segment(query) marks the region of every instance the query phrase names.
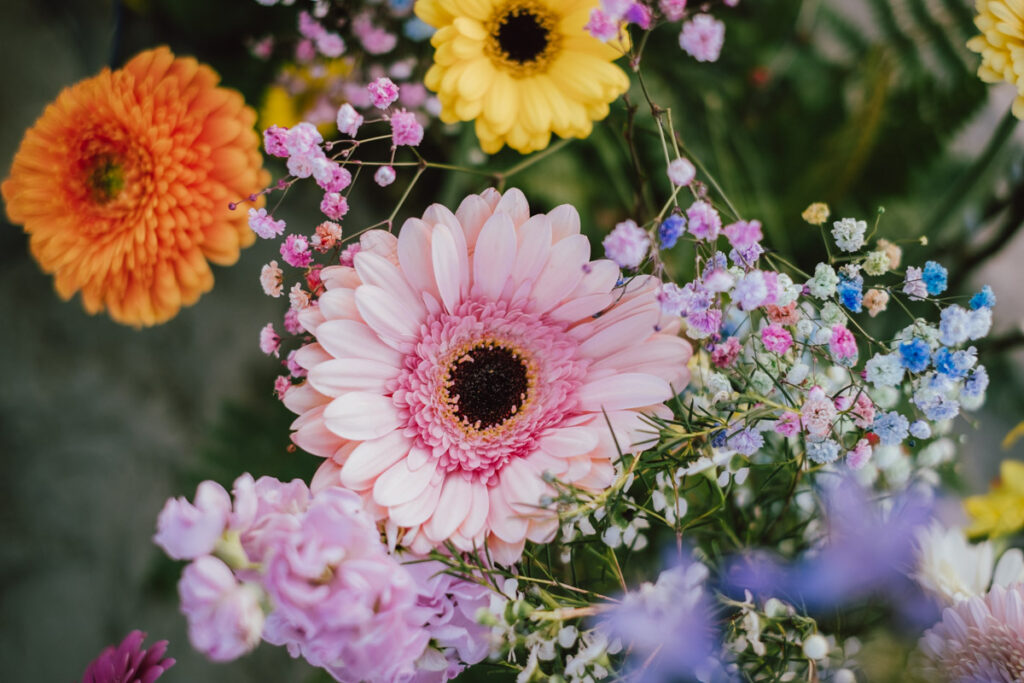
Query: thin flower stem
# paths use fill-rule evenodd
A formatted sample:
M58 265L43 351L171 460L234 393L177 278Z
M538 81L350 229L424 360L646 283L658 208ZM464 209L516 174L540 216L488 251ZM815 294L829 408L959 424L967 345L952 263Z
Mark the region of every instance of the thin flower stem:
M502 183L510 177L526 169L547 157L559 151L570 143L571 139L563 139L543 150L528 157L522 161L503 171L491 174Z

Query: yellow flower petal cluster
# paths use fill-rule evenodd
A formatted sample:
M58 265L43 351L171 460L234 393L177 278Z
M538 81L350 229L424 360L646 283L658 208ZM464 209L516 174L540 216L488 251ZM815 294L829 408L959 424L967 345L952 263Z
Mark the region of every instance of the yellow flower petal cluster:
M624 71L611 62L625 52L622 43L602 43L584 30L592 9L598 6L597 0L416 0L415 11L419 18L438 29L431 41L435 49L434 63L425 77L426 87L438 93L442 108L440 118L447 123L475 120L475 130L484 152L495 153L506 144L524 154L548 147L552 132L564 138L589 136L593 122L607 117L610 103L629 88L629 80Z
M1000 481L988 494L969 497L964 502L965 509L973 521L968 533L972 536L998 536L1013 533L1024 528L1024 462L1006 460L1001 463Z
M1013 114L1019 119L1024 119L1024 0L976 0L976 9L978 13L974 22L982 34L968 41L967 45L969 49L982 55L982 62L977 74L983 81L991 83L1005 81L1018 87L1018 95L1013 104Z

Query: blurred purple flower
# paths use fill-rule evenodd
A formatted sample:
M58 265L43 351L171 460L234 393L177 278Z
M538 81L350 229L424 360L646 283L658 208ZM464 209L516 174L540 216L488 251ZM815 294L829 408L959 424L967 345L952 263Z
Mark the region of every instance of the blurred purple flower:
M725 583L729 592L740 594L746 589L817 609L852 603L874 594L887 594L907 617L917 620L923 597L906 575L914 567L914 540L917 530L928 523L931 517L932 501L908 493L883 503L873 500L854 480L846 479L825 493L828 527L822 545L792 563L786 563L766 553L736 559L726 574Z
M631 649L632 665L645 667L642 679L649 681L674 680L692 673L695 668L705 663L716 647L714 617L711 601L705 585L708 577L708 568L699 562L686 562L661 572L655 584L645 582L636 590L624 596L621 603L602 617L601 628L614 638L619 638Z
M147 634L135 629L117 647L111 646L105 648L87 668L83 675L81 683L151 683L157 679L176 662L173 658L164 658L168 641L159 641L146 651L141 646Z

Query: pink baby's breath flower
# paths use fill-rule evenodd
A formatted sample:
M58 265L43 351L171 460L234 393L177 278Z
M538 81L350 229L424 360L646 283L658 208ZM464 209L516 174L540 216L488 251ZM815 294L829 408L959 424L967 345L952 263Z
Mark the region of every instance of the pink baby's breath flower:
M641 2L632 2L623 17L628 22L636 25L641 29L646 30L650 28L652 21L652 16L651 11L646 5Z
M273 156L282 158L290 156L285 144L287 129L273 125L264 130L264 146L267 153Z
M283 234L286 224L284 220L276 220L270 216L265 208L256 209L251 207L248 212L248 219L249 227L260 237L264 239L269 239Z
M761 330L761 339L766 349L781 354L785 354L792 345L793 341L792 335L778 323L773 323Z
M858 354L858 350L855 337L844 325L834 325L829 343L829 349L834 359L839 363L843 365L852 366L856 361Z
M357 242L353 242L344 249L340 255L340 265L351 267L354 265L354 257L361 249L361 245Z
M772 429L777 433L783 436L788 437L794 436L800 428L800 416L793 412L784 412L775 422Z
M750 221L738 221L727 226L722 230L731 245L737 249L742 249L758 243L763 239L762 227L760 222L756 220Z
M721 217L711 204L703 200L697 200L686 210L688 231L697 239L708 241L714 241L718 237L722 224Z
M288 391L292 385L288 376L280 375L275 379L274 386L274 393L278 400L284 400Z
M369 13L362 13L355 18L352 23L352 30L368 54L385 54L393 50L397 42L397 36L379 27L374 26Z
M302 9L298 16L298 28L300 35L311 40L315 40L326 33L326 29L322 25L322 24L306 11Z
M373 106L380 109L386 109L399 98L399 88L390 78L384 77L380 77L368 84L367 87Z
M770 321L782 325L794 325L800 320L801 315L795 301L784 307L769 305L765 307L765 309Z
M304 328L298 318L298 312L309 305L308 300L308 295L306 295L305 303L300 308L292 307L288 309L283 317L283 325L288 334L297 335L303 332ZM301 303L301 299L296 298L306 294L303 291L300 283L295 283L289 293L289 300L295 303Z
M287 130L285 137L285 145L289 155L314 155L318 152L322 152L319 146L323 141L323 137L315 126L308 122L302 122Z
M250 49L251 54L258 59L267 60L272 55L275 42L273 35L268 35L261 39L257 40L251 44Z
M289 291L289 300L291 310L300 311L306 308L310 305L310 295L302 287L301 283L296 282Z
M827 396L821 387L816 386L811 389L801 408L801 425L808 434L814 437L823 438L830 433L832 423L835 419L837 414L834 404Z
M288 355L285 362L285 365L292 377L297 379L307 376L307 371L298 362L296 359L297 350L293 350Z
M732 365L736 360L741 350L741 346L735 337L730 337L723 342L716 344L711 354L711 361L718 367L726 368Z
M308 240L304 235L290 234L280 246L280 252L285 262L294 267L299 268L305 268L311 261L312 257Z
M420 144L424 135L424 131L422 126L417 120L414 114L404 109L401 109L391 114L390 120L392 133L393 144L397 146L407 145L408 146L416 146Z
M203 556L191 563L184 571L178 585L182 611L188 622L189 640L194 647L212 660L221 662L233 660L252 650L259 643L264 623L264 614L260 605L261 592L255 585L239 583L229 567L221 560L211 556Z
M274 355L275 357L279 355L280 341L280 337L275 331L272 323L268 323L261 329L259 337L259 345L262 352L268 355Z
M316 47L321 54L329 58L336 58L341 56L346 50L346 44L339 34L332 32L327 32L316 39Z
M855 400L851 412L857 417L854 421L855 426L864 429L870 427L874 419L876 408L874 404L864 391L858 393Z
M303 39L298 42L295 49L295 60L301 64L306 64L314 60L316 56L316 51L314 41L307 39Z
M314 164L318 157L312 154L302 153L299 153L290 155L286 163L289 173L297 178L308 178L313 174Z
M617 224L614 230L606 236L602 243L607 257L621 267L634 269L640 266L648 254L651 243L650 236L631 219Z
M339 193L335 192L327 192L321 202L320 209L325 215L334 220L339 220L345 216L349 210L349 206L346 198Z
M314 160L313 165L313 176L319 186L327 192L340 192L350 185L352 178L350 172L335 162L324 157Z
M680 186L686 186L693 182L696 174L696 170L692 162L685 158L677 158L670 163L668 167L668 176L673 185Z
M419 83L408 83L403 85L400 95L399 103L408 108L417 108L423 106L429 97L429 92L423 84Z
M377 184L382 187L385 187L393 183L396 178L396 173L394 168L390 166L383 166L378 169L374 175L374 179Z
M218 483L204 480L198 487L192 504L183 497L169 499L157 518L157 532L153 539L171 558L179 560L196 558L211 553L226 528L231 508L230 496Z
M846 457L848 466L853 470L859 470L865 466L872 456L873 450L870 442L866 439L862 438L856 443L855 447L848 452Z
M334 247L342 238L343 231L341 225L335 222L329 221L323 221L317 226L313 240L313 246L319 252L323 253Z
M673 22L682 19L685 14L687 0L659 0L659 8L666 19Z
M277 298L281 296L283 290L282 279L283 274L275 259L266 264L262 267L260 277L260 282L265 294L272 297Z
M713 62L718 60L724 42L725 26L722 22L707 14L699 14L684 24L679 37L680 47L699 62Z
M339 132L354 138L363 122L363 116L357 112L351 104L345 102L338 110L336 118L336 122Z
M603 42L608 42L618 37L620 30L620 21L608 14L600 8L593 8L588 21L584 28L587 32L595 38Z

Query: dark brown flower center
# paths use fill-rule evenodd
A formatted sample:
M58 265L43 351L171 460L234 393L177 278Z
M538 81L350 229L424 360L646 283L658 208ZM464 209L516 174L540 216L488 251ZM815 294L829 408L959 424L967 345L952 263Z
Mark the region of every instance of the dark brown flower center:
M124 167L114 157L102 155L94 158L88 166L85 181L94 201L100 204L105 204L116 198L124 188L125 182Z
M547 7L533 0L512 0L497 9L487 23L487 29L490 37L486 45L486 51L496 65L503 67L515 77L525 77L544 69L558 50L560 36L556 31L558 19Z
M530 10L525 8L515 8L504 17L497 30L497 41L502 51L510 60L522 64L533 61L543 54L549 43L549 30L544 26L539 17Z
M517 352L502 346L488 344L473 348L455 359L449 368L446 385L449 399L454 409L454 415L463 422L479 430L502 424L516 413L527 399L529 388L528 368L524 360Z

